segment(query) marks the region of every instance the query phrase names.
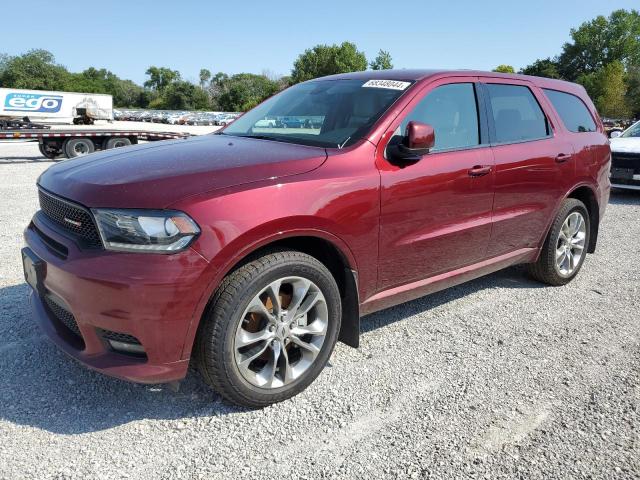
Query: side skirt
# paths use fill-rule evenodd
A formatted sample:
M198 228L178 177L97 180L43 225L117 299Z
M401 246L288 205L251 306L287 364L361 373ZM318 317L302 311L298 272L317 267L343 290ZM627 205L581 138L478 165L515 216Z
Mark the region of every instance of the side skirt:
M432 293L460 284L520 263L529 263L535 261L539 252L539 248L524 248L509 253L432 277L382 291L369 298L360 305L360 315L362 316L425 296Z

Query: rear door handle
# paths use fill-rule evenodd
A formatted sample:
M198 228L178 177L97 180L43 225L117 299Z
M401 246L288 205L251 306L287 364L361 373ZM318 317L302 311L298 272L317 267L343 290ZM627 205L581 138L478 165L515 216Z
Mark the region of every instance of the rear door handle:
M476 177L483 176L489 174L492 170L492 166L489 166L477 165L468 170L468 175L472 177Z
M571 154L567 154L561 153L562 154L558 154L555 158L555 161L558 163L563 163L571 159L572 157L572 155Z

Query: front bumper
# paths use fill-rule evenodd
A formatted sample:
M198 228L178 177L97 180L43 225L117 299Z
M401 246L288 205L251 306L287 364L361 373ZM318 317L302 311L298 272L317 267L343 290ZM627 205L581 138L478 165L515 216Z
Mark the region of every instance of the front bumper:
M61 232L42 215L36 214L23 234L28 248L46 263L41 289L31 292L31 304L35 318L45 333L66 353L90 368L118 378L143 383L161 383L182 379L186 375L189 358L183 358L185 340L191 323L200 315L196 308L203 296L206 283L201 278L208 264L199 254L191 249L172 255L126 253L81 249L72 239ZM135 338L145 352L133 354L114 349L109 339L121 337L125 339Z
M612 187L640 190L640 153L622 152L612 152L611 176L610 179Z

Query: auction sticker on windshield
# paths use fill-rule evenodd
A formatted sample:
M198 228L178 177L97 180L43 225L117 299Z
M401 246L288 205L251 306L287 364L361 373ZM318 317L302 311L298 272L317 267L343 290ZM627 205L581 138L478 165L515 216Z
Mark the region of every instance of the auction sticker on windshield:
M386 80L370 80L363 84L363 87L374 88L380 88L398 90L404 90L411 85L411 83L402 81Z

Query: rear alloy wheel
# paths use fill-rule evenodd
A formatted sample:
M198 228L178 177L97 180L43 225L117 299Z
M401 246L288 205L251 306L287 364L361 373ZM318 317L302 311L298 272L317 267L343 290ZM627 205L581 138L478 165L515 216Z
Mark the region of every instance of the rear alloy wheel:
M534 278L542 282L557 286L566 284L576 276L585 259L590 237L590 217L584 204L577 199L569 198L564 201L552 225L537 262L529 265L529 271Z
M323 264L313 257L297 251L276 251L257 258L231 273L222 283L201 323L196 343L196 357L199 368L205 380L219 393L231 402L248 407L261 407L287 399L303 391L322 371L336 343L339 330L341 313L340 292L331 274Z
M585 251L586 229L586 222L582 214L577 211L573 211L566 219L561 228L558 240L556 246L556 268L559 274L566 277L571 276L574 271L580 263Z

